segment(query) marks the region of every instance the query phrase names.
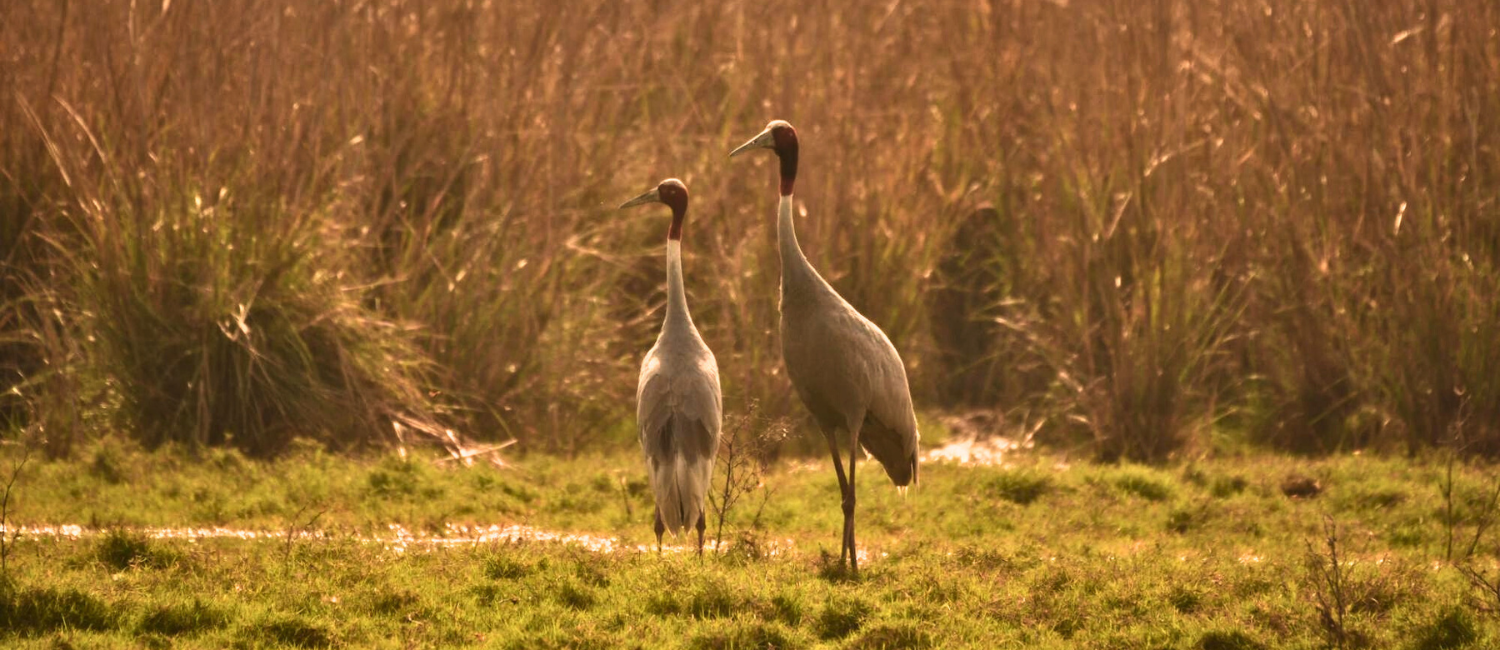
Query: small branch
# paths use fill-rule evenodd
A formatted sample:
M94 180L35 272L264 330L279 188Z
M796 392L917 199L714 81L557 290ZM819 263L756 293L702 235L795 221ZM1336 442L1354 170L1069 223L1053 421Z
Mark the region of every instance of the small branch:
M633 508L629 496L628 483L624 476L618 476L618 483L626 515L626 522L633 520Z
M31 447L23 444L23 453L19 462L14 465L5 485L3 493L0 497L0 575L8 574L8 557L21 535L19 527L12 531L12 523L9 518L10 510L9 506L14 486L20 477L31 456Z
M756 417L756 405L752 403L747 413L734 419L721 443L717 464L721 469L716 487L710 494L710 501L718 520L715 532L714 550L721 549L726 529L732 531L736 527L729 523L734 511L751 492L763 489L764 468L761 461L770 444L779 439L776 434L780 429L775 422L769 423ZM765 505L770 495L769 491L763 491L760 503L749 527L758 529Z
M1339 648L1345 648L1348 637L1345 618L1349 605L1347 580L1340 557L1338 531L1337 526L1331 516L1325 516L1323 527L1325 552L1318 552L1310 541L1306 543L1310 566L1315 572L1313 584L1314 596L1324 626Z
M294 541L299 531L311 528L315 523L328 510L325 508L320 510L311 518L306 523L299 526L297 522L301 516L312 504L302 506L292 518L288 528L284 545L283 564L288 564Z
M1500 513L1500 477L1496 477L1495 488L1478 521L1472 538L1464 555L1465 559L1472 558L1489 527Z
M439 464L457 461L461 461L468 465L472 464L472 458L489 454L496 454L492 460L498 467L510 467L496 452L517 443L517 440L513 439L502 443L479 448L465 449L458 447L449 449L450 457L437 459L433 463Z
M1458 566L1458 570L1469 582L1473 588L1481 592L1489 602L1488 607L1492 613L1500 613L1500 575L1492 583L1487 576L1470 566Z
M1453 498L1454 484L1453 476L1457 453L1457 449L1450 449L1446 460L1445 475L1441 484L1441 488L1444 505L1445 544L1445 561L1451 564L1453 557L1453 544L1457 522L1457 517Z

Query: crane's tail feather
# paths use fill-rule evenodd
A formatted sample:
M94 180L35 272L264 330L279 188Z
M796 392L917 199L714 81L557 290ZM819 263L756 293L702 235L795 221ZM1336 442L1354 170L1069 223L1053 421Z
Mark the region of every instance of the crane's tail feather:
M674 442L667 449L666 457L651 463L651 484L665 529L675 537L680 530L693 527L703 513L705 496L709 487L713 460L712 450L689 438L695 434L683 431L675 425L678 419L674 418L665 425Z

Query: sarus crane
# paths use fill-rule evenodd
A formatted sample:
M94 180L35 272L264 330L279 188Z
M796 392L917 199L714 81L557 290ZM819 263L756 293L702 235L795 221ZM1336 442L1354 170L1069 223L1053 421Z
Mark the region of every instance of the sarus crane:
M882 330L852 307L811 266L798 244L794 227L792 194L798 166L798 140L796 130L786 121L774 120L758 135L730 153L731 157L759 148L772 149L781 161L777 233L781 265L780 332L783 358L787 373L800 399L812 413L827 441L841 488L844 519L841 564L847 556L852 574L858 574L854 518L856 501L855 476L857 452L862 447L883 466L890 479L902 491L917 480L919 435L905 371L900 355ZM849 432L850 450L847 477L843 467L835 434L840 429Z
M664 321L656 342L643 359L637 388L637 419L639 436L656 505L654 529L660 552L664 530L673 534L694 525L698 533L698 554L702 556L706 524L704 507L720 439L722 404L717 362L694 325L686 302L681 257L681 236L688 205L688 188L678 179L666 179L651 190L622 204L619 209L656 202L668 205L672 213L666 250L667 272L667 296Z

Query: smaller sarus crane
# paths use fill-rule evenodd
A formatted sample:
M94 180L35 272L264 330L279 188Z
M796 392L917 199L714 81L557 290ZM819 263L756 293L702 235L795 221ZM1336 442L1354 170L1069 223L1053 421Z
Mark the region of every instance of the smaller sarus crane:
M698 554L702 556L706 524L705 504L720 439L722 404L717 362L692 322L685 296L681 256L681 236L688 205L688 189L679 179L666 179L651 190L620 205L621 209L653 202L665 204L673 212L666 249L667 293L664 322L656 342L643 359L637 389L638 432L656 505L654 529L660 551L664 530L674 534L693 525L698 531Z

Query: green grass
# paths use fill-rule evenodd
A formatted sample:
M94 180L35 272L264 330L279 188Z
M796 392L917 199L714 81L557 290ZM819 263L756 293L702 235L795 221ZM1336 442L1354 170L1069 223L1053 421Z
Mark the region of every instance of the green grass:
M857 580L834 568L839 514L834 480L822 463L790 459L772 468L761 530L732 532L775 553L753 553L743 544L704 557L635 551L651 542L649 497L633 450L563 460L550 456L522 456L516 469L438 467L427 457L338 457L306 444L281 461L253 461L224 450L195 459L173 451L144 452L126 444L106 441L73 461L38 462L18 488L15 517L21 524L82 523L102 530L77 540L23 537L0 595L1 641L12 644L227 646L728 647L994 647L1322 648L1332 639L1317 614L1309 548L1322 549L1324 516L1339 525L1348 601L1347 637L1374 647L1477 648L1500 642L1494 613L1481 610L1463 577L1441 561L1445 536L1437 464L1359 455L1312 460L1256 455L1160 468L1079 464L1048 454L1018 456L1015 468L926 465L922 484L903 499L878 479L861 481L860 546L870 554ZM441 535L447 525L510 523L617 538L627 550L604 554L565 544L529 542L398 549L358 538L388 534L389 523ZM315 514L324 536L284 540L161 540L122 530L141 526L214 525L281 531L304 525ZM1494 468L1468 465L1457 470L1458 534L1471 535ZM1317 498L1289 500L1277 486L1290 473L1318 477L1326 490ZM1480 546L1478 568L1494 571L1492 534Z

